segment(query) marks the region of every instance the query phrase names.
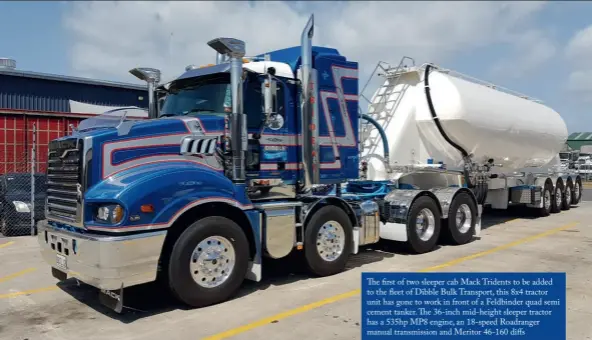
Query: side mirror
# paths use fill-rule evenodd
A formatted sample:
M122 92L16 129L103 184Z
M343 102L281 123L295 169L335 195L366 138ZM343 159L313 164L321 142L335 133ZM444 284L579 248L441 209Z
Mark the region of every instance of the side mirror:
M158 110L159 112L162 111L162 108L164 104L166 97L166 95L163 96L158 99Z
M259 132L254 135L257 140L261 135L266 127L269 127L276 130L283 126L283 121L278 127L278 118L282 118L278 113L277 115L279 105L277 95L277 81L272 78L275 73L275 69L271 66L267 71L267 78L262 82L261 87L262 100L264 104L263 111L265 116L260 125Z
M264 112L267 118L276 113L277 113L278 102L277 99L277 81L275 80L268 74L267 78L262 84L262 91L264 106Z

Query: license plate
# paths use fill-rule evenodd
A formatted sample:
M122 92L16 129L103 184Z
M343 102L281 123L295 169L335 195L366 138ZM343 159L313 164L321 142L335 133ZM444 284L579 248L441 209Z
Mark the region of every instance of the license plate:
M56 266L62 269L67 269L67 259L64 255L56 254Z

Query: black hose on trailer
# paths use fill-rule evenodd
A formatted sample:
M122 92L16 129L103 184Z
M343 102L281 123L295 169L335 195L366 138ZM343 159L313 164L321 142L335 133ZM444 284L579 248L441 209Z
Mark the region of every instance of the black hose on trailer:
M429 74L430 70L434 66L427 64L425 71L424 79L425 85L425 93L430 113L440 133L445 140L452 146L459 151L465 160L465 162L469 159L469 155L467 151L455 142L451 140L444 130L435 111L431 96L429 82ZM472 182L468 169L465 166L464 172L464 176L467 183L467 186L473 190L477 200L480 203L484 202L487 193L487 189L486 185L482 184L476 184Z
M427 101L430 111L432 117L438 129L442 136L446 141L460 152L464 158L468 158L469 156L467 152L459 145L450 139L443 129L435 111L431 97L430 89L429 84L429 72L432 67L429 63L426 67L424 79L425 83L425 92Z
M373 125L378 131L380 135L383 142L383 149L384 159L388 161L390 159L389 155L389 151L388 140L386 135L383 129L378 122L366 114L360 114L360 116L359 117L367 121Z

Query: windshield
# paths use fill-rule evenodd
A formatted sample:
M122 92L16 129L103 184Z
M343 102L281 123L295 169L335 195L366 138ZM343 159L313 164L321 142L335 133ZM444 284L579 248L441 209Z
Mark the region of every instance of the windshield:
M160 117L167 116L192 115L219 113L227 114L232 112L232 94L229 77L225 76L223 77L217 76L217 78L211 78L199 79L197 83L178 83L176 89L172 89L167 93L165 101L160 110ZM244 112L247 116L247 129L259 129L264 119L264 111L260 80L255 76L249 76L243 85L243 108ZM278 85L277 94L278 98L284 98L284 89L282 85ZM278 113L284 118L284 107L280 102L278 109ZM280 128L284 125L282 123L276 129Z
M193 113L201 113L205 112L214 113L227 113L232 111L231 86L226 82L222 81L197 84L177 90L171 90L167 95L160 112L160 116L170 116L187 115Z
M565 160L569 159L569 153L561 153L559 154L560 158L560 159Z
M148 111L137 107L125 107L123 108L118 108L104 112L103 114L81 121L78 126L78 130L82 131L99 128L116 127L123 121L132 120L130 119L147 118L148 116Z

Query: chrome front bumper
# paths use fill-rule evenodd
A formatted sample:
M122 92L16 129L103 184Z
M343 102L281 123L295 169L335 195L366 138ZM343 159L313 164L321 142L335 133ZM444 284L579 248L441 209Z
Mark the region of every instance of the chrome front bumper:
M74 277L85 283L100 289L113 290L154 281L156 278L159 259L166 235L166 231L161 231L124 236L108 236L92 234L80 234L55 228L44 221L38 225L38 240L43 258L49 265L58 270L65 273L70 277Z

